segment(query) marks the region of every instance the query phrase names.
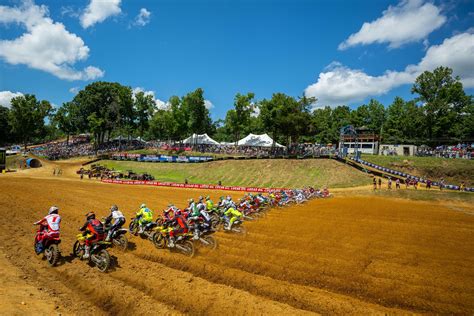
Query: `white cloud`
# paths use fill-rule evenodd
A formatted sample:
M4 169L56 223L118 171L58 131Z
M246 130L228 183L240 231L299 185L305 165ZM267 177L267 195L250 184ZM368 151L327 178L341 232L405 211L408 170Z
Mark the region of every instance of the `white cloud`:
M471 57L474 56L474 34L466 33L462 33L444 40L442 44L432 46L427 50L425 55L419 63L415 65L408 65L404 71L387 71L383 74L378 76L372 76L361 70L351 69L339 63L333 63L325 69L325 72L320 73L317 82L309 86L305 90L305 95L318 98L318 106L323 106L327 105L334 106L360 101L368 97L382 95L401 85L413 83L417 76L426 70L431 71L440 66L446 66L452 68L454 75L459 75L465 87L470 88L474 88L474 64Z
M11 107L11 99L13 99L15 97L22 96L23 94L19 92L4 91L0 91L0 106L3 106L9 108Z
M213 108L214 106L212 102L208 100L204 100L204 104L206 108L207 109L209 110Z
M390 6L383 13L381 17L374 21L370 22L365 22L357 33L352 34L343 42L339 45L338 49L343 50L355 45L366 45L374 43L389 43L389 48L397 48L407 43L419 41L426 38L429 34L443 25L447 20L445 16L441 14L440 9L433 4L428 2L426 3L422 0L403 0L396 6Z
M145 8L141 8L139 13L136 17L134 23L134 25L139 26L144 26L150 22L151 16L151 12L149 11Z
M155 96L155 92L150 90L148 91L141 87L137 87L133 89L132 90L132 95L133 99L135 99L135 95L140 92L142 92L146 95L145 96L151 95L153 98L155 102L156 108L159 110L167 110L170 108L170 104L169 102L165 102L159 99L156 99Z
M73 87L69 89L69 92L73 94L77 94L80 90L80 87Z
M14 65L23 64L31 68L45 71L54 75L62 79L71 80L92 80L103 76L104 72L98 68L89 66L82 70L77 70L72 67L77 62L87 59L89 54L89 49L84 43L82 39L76 35L67 31L65 27L62 23L55 22L50 18L47 7L35 5L33 1L24 1L20 7L14 7L0 6L0 21L6 24L11 23L17 23L22 24L26 27L26 32L16 39L10 40L0 40L0 58L3 58L6 62Z
M80 22L83 28L87 28L94 25L94 24L102 22L106 19L111 16L117 15L121 13L121 7L120 9L121 0L91 0L89 4L84 11L80 18Z

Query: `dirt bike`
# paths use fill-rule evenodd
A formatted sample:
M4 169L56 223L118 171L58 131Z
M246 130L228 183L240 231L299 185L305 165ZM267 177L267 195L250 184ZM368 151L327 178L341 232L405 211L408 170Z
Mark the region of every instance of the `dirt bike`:
M122 251L126 251L128 248L128 240L126 236L124 235L126 234L128 230L124 228L119 228L114 231L110 238L112 245ZM105 222L101 222L104 224L105 230L105 235L107 236L111 227L111 224L105 225Z
M226 229L229 227L229 223L227 221L224 217L222 217L221 226L222 227L224 232L231 233L236 233L244 235L248 234L246 228L242 225L243 223L243 221L239 219L235 221L234 222L231 229Z
M38 255L42 253L48 262L49 266L55 266L58 262L60 258L61 254L59 249L59 245L61 241L59 237L53 238L48 237L42 240L44 241L42 242L39 241L39 238L45 228L44 226L40 226L35 236L34 246L35 252Z
M212 221L210 227L206 226L203 226L202 218L197 221L192 221L188 223L188 227L190 232L193 232L193 239L194 241L198 241L204 246L213 250L217 249L218 243L217 245L217 241L212 234L216 232L215 231L212 227ZM195 228L197 224L198 226L198 231L196 234Z
M111 264L111 259L109 254L106 249L111 246L111 242L99 241L93 244L89 252L89 256L88 261L97 267L100 272L106 272L109 268ZM77 239L73 247L73 255L83 260L83 257L85 253L85 244L86 238L92 237L89 235L85 235L81 233L76 236Z
M139 224L139 218L134 218L133 217L129 225L129 230L131 234L136 235L134 236L140 235L140 237L152 240L153 230L156 226L158 226L157 222L151 222L145 225L143 232L139 234L140 225Z
M193 234L189 232L178 237L175 242L175 247L168 247L169 239L169 228L165 226L156 226L153 231L152 241L156 248L160 249L164 249L168 248L172 251L177 251L189 257L193 257L195 254L195 249L194 244L191 240L193 236Z

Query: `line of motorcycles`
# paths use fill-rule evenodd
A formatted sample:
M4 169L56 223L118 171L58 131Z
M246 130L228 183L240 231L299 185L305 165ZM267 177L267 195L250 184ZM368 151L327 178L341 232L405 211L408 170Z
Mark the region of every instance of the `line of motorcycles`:
M192 257L196 254L196 243L212 250L217 249L218 243L213 234L217 231L223 230L225 232L245 235L247 231L243 225L243 221L251 221L266 217L267 211L272 207L281 207L293 203L300 204L313 197L328 197L328 195L310 190L292 190L290 194L272 193L269 197L255 196L250 199L248 194L238 203L237 208L243 215L241 219L235 221L229 230L228 219L224 216L223 208L215 207L208 211L211 218L210 227L203 226L203 218L188 218L188 232L177 237L173 247L169 247L169 238L170 228L166 226L166 222L161 215L156 221L148 223L141 232L138 218L132 218L128 229L124 228L117 229L113 232L109 241L98 241L92 245L88 259L84 259L85 249L85 242L88 237L82 233L77 235L73 246L72 255L82 260L87 260L90 265L95 266L100 272L106 272L112 264L112 259L107 249L113 247L123 251L128 250L128 240L126 235L127 231L134 235L151 241L157 249L166 249ZM54 266L58 264L61 254L59 248L60 238L51 238L46 240L43 245L39 243L40 229L35 236L34 248L37 254L42 252L44 257L50 266ZM106 236L112 226L104 223L105 232ZM38 250L42 246L42 251Z

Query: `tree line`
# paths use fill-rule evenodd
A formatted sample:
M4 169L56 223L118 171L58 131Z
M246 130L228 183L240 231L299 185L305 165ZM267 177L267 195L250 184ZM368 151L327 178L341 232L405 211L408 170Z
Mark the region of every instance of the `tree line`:
M305 142L315 142L323 144L338 142L340 128L347 125L364 127L382 136L382 143L402 143L435 145L474 140L474 104L472 95L466 95L459 77L453 77L451 68L439 67L432 72L426 71L417 78L411 89L415 97L412 101L396 97L390 105L386 106L373 99L353 110L344 105L335 107L318 107L317 99L304 96L295 98L282 93L274 93L270 99L255 100L255 93L236 94L232 108L226 114L225 118L213 121L205 104L204 91L199 88L181 97L173 95L163 108L158 108L152 95L143 92L133 93L132 88L116 83L99 81L89 84L70 101L55 109L46 100L37 100L34 95L23 95L11 99L11 108L0 107L0 145L19 143L25 144L46 141L81 133L90 133L97 145L118 135L151 139L180 141L193 133L206 133L218 141L234 142L250 133L267 133L276 141L286 144Z

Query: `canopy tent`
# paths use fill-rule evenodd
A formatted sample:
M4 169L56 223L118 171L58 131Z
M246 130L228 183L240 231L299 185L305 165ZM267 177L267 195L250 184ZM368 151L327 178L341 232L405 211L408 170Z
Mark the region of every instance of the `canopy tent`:
M219 143L211 138L206 134L202 134L198 135L199 134L194 134L182 141L185 144L194 144L198 145L202 144L209 145L219 145Z
M275 144L272 138L266 134L256 135L251 133L242 139L237 142L238 147L239 146L249 146L266 147L270 147L274 144L275 147L286 147L282 145L275 142Z

